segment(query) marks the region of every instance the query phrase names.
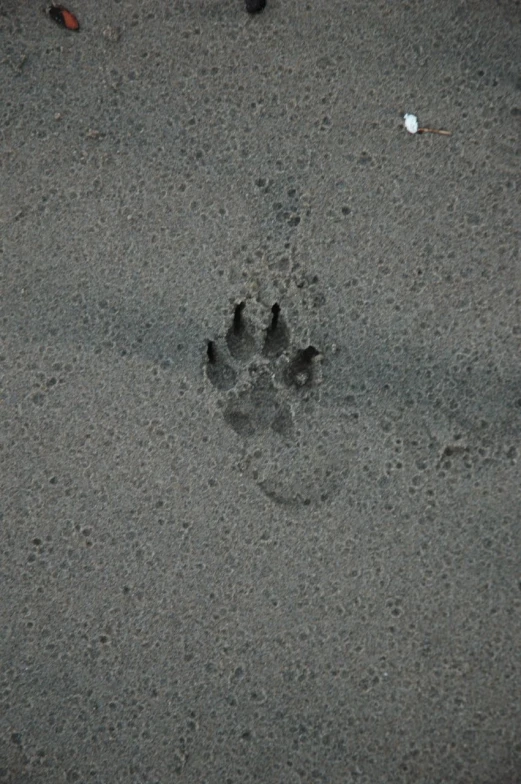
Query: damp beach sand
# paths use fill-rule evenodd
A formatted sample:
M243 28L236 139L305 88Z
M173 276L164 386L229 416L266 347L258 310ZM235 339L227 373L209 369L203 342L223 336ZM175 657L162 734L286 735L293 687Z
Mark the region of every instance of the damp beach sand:
M4 0L0 14L1 193L0 570L0 784L55 784L59 782L230 784L513 784L520 781L521 437L521 332L519 234L520 19L515 2L294 2L227 0L180 0L174 3L70 3L60 25L37 4ZM449 133L407 133L403 117L413 111L419 128Z

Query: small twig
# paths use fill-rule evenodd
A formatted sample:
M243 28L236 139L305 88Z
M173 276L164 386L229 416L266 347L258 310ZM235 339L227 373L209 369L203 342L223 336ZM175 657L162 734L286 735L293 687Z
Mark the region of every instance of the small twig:
M418 129L417 133L421 134L422 133L429 133L441 135L446 136L451 136L452 132L444 130L435 129L427 128L418 128Z

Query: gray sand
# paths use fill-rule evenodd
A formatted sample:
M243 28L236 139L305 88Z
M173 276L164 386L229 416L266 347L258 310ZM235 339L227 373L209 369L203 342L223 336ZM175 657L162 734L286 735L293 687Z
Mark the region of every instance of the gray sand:
M261 15L249 16L241 0L159 2L72 0L82 31L72 34L45 17L37 0L1 1L2 238L1 291L1 429L0 782L148 782L334 784L515 784L521 782L520 526L521 336L520 202L521 22L519 2L391 2L270 0ZM423 125L452 131L452 136L408 135L403 126L403 112L415 112ZM321 353L307 361L298 353L311 345ZM281 307L276 327L268 331L275 302ZM234 330L234 305L246 303Z

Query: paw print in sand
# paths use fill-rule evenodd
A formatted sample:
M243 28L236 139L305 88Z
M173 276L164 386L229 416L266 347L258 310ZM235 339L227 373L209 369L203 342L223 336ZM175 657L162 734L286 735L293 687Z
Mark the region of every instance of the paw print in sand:
M321 353L313 344L302 347L292 345L290 329L278 302L266 314L262 310L250 319L249 314L255 303L241 302L235 306L230 325L222 338L208 341L205 365L206 376L220 397L218 403L223 412L224 420L242 441L243 447L239 464L242 471L253 479L272 501L288 506L308 505L327 501L335 489L335 472L317 443L317 433L321 426L320 386L321 376Z

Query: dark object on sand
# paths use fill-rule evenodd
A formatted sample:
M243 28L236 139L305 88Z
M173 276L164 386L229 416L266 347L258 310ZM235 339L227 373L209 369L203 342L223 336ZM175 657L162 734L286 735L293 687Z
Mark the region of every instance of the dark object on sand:
M60 5L51 5L47 10L48 15L58 24L69 30L77 32L79 31L80 27L78 19L67 9Z
M245 0L246 8L247 11L252 14L258 13L264 9L266 5L266 0Z

